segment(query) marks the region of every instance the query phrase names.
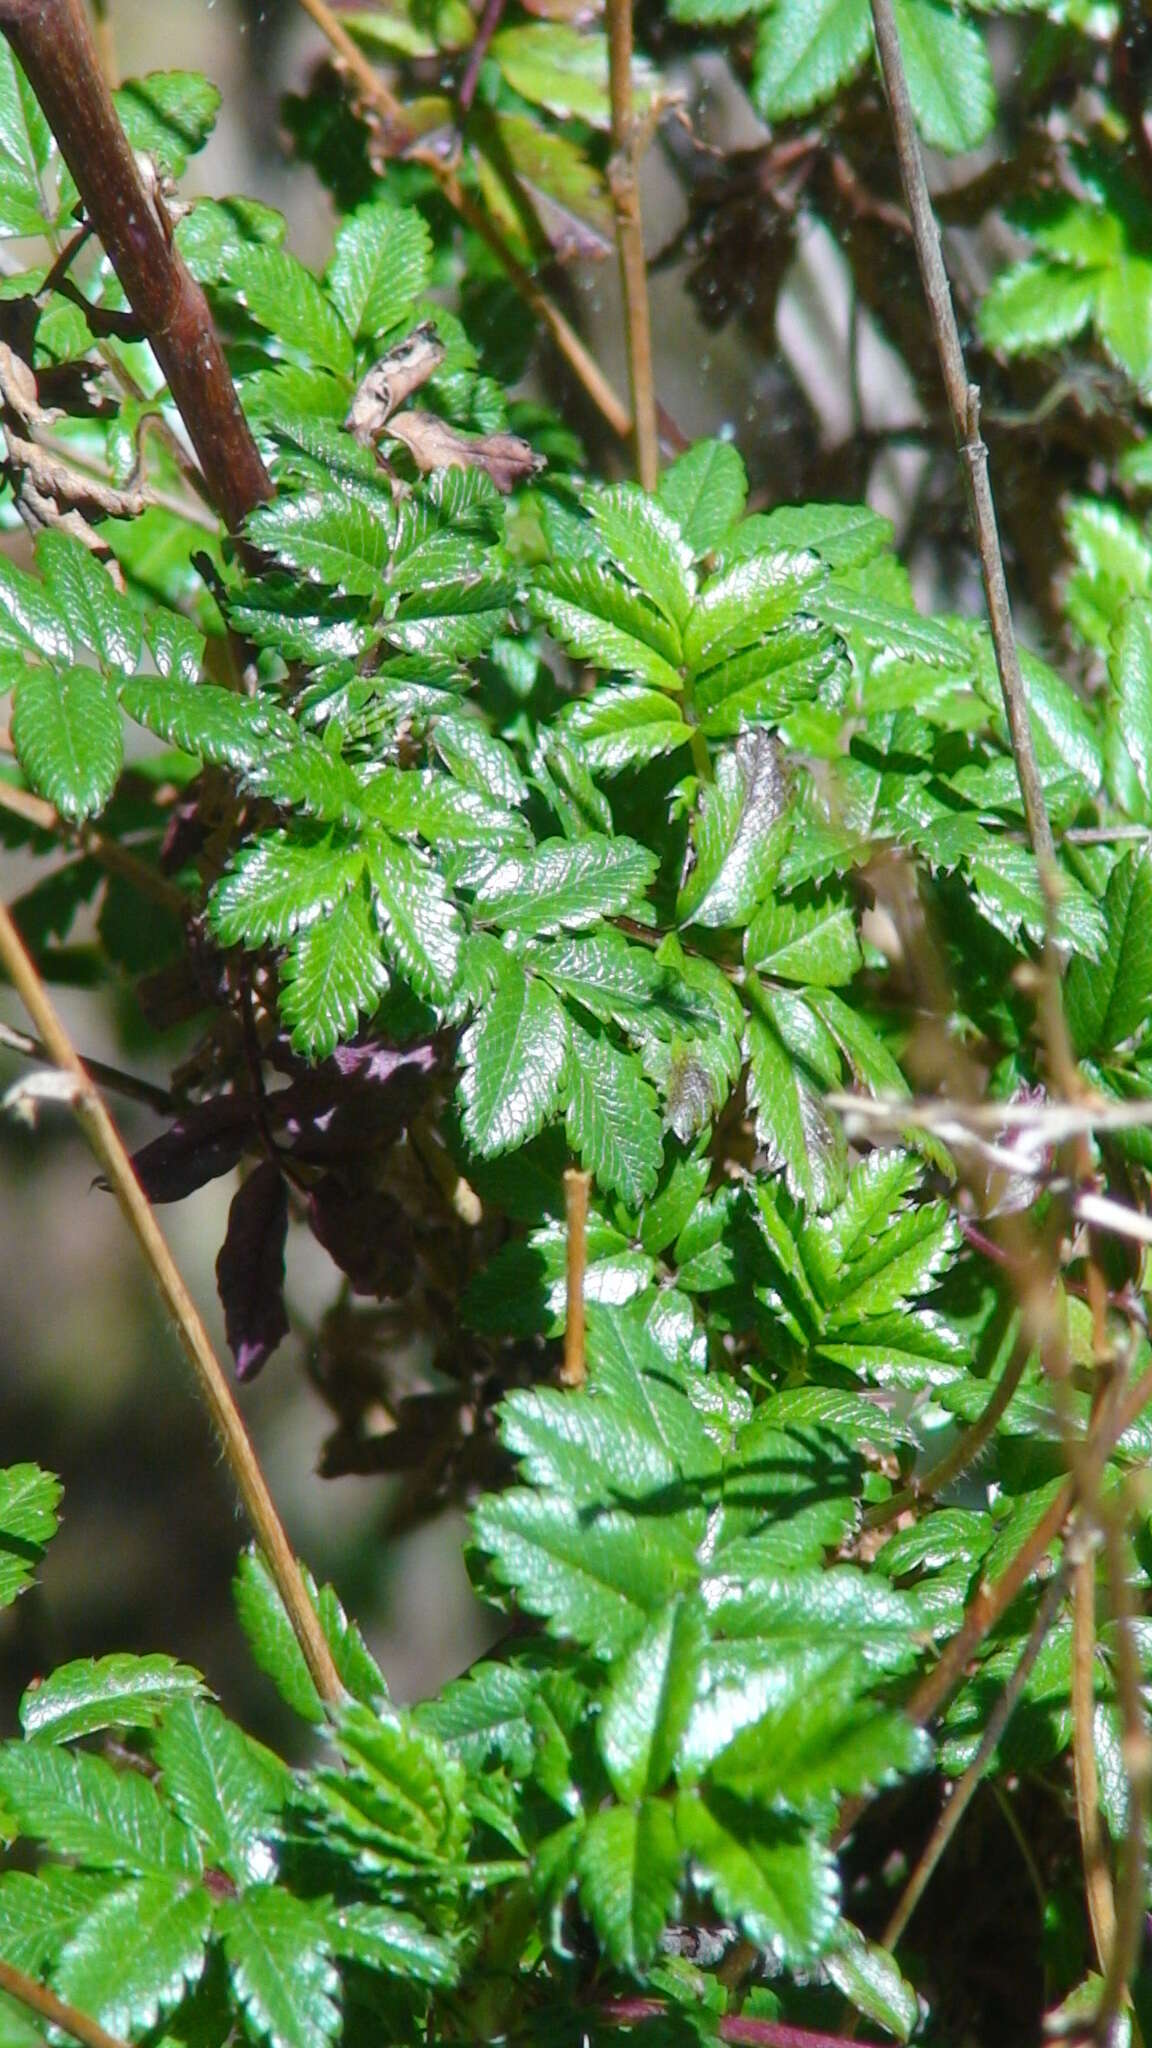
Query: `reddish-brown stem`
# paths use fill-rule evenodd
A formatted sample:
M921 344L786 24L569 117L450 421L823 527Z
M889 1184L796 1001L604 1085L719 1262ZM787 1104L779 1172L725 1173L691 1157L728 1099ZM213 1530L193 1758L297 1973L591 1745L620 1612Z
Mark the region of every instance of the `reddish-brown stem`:
M211 499L230 531L237 531L256 505L272 496L272 486L241 410L203 292L192 279L173 244L170 224L159 203L145 188L137 162L118 119L80 0L0 0L0 26L29 80L79 190L87 215L154 350L200 463Z
M659 445L653 369L650 309L638 182L638 144L632 81L633 45L632 0L607 0L613 152L608 178L614 202L632 404L634 446L638 479L646 491L655 491L659 471Z
M332 1656L236 1402L201 1318L134 1170L123 1140L81 1060L4 904L0 904L0 961L34 1023L51 1060L72 1083L70 1105L118 1201L157 1284L214 1425L227 1462L319 1694L329 1706L339 1706L345 1696Z
M89 2015L62 2000L51 1991L9 1963L0 1960L0 1989L53 2026L58 2027L88 2048L127 2048L122 2039L110 2033Z
M466 116L473 103L481 69L492 39L504 13L506 0L486 0L467 59L457 92L457 106L460 117Z

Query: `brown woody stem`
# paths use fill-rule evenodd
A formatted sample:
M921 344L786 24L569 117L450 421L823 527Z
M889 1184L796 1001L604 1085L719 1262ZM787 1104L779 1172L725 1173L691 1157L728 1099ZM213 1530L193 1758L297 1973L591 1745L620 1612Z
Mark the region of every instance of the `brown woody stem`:
M71 1105L85 1136L109 1182L159 1288L218 1435L223 1452L320 1697L332 1708L344 1701L344 1691L294 1555L242 1419L203 1322L137 1178L123 1141L79 1056L5 906L0 903L0 960L27 1010L52 1062L75 1083Z
M1030 841L1047 884L1054 869L1054 846L1035 754L989 476L988 455L979 427L979 391L969 380L941 247L939 229L930 198L901 51L892 0L871 0L873 25L915 248L957 446L965 466L971 510L996 661Z
M650 308L638 181L638 134L633 102L633 33L632 0L607 0L613 154L608 177L615 207L617 240L625 320L637 474L644 490L655 491L659 471L659 442L653 371Z
M189 274L172 241L171 225L146 187L115 110L80 0L0 0L0 26L29 80L79 190L85 209L157 358L200 463L211 499L229 530L235 533L255 506L272 496L272 486L240 407L203 292Z
M560 1377L562 1385L573 1388L584 1386L587 1376L585 1345L585 1313L584 1292L586 1268L586 1238L590 1175L582 1169L568 1168L564 1174L567 1230L566 1321L564 1357Z

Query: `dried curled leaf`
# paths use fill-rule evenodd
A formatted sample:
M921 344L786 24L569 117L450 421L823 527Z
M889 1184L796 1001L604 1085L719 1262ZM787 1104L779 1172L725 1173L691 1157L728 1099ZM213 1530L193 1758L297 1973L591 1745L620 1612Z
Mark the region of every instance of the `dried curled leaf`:
M433 415L410 410L388 420L387 433L407 446L418 469L425 474L440 468L477 468L485 471L498 491L505 493L543 467L545 462L522 437L500 432L477 436L467 436Z

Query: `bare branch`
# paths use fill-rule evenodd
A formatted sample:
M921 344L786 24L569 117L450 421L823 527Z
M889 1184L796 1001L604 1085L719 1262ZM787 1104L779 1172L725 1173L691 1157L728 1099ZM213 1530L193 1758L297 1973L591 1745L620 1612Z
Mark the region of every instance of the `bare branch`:
M1054 845L1038 770L990 484L987 449L980 434L980 391L969 382L936 220L928 189L891 0L871 0L872 18L914 242L958 451L964 462L994 650L1029 835L1046 887L1053 887Z
M613 154L608 178L614 202L632 404L634 448L638 478L646 491L655 491L659 471L659 445L653 371L650 309L638 181L639 144L632 85L633 41L632 0L607 0Z
M564 1358L560 1376L563 1385L574 1388L584 1385L586 1380L584 1287L586 1266L586 1238L590 1175L581 1169L569 1168L564 1175L567 1221L566 1324Z
M62 2000L53 1992L11 1964L0 1959L0 1989L45 2020L69 2034L85 2048L127 2048L122 2039L110 2033L88 2014Z

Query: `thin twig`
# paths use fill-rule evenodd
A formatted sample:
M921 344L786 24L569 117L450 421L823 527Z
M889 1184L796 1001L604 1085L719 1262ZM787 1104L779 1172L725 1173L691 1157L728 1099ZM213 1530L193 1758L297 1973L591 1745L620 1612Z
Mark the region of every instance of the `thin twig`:
M11 1964L0 1960L0 1989L48 2022L69 2034L85 2048L126 2048L124 2041L106 2030L88 2014L60 1999L57 1995Z
M609 166L609 184L614 203L633 417L634 448L638 478L645 491L655 491L659 471L659 442L653 371L650 308L638 180L638 135L633 102L633 33L632 0L607 0L613 156Z
M988 1718L976 1756L955 1787L885 1929L881 1944L890 1951L897 1946L936 1868L975 1793L1029 1677L1066 1590L1067 1554L1046 1587L1018 1663Z
M566 1320L564 1358L560 1373L561 1384L574 1389L585 1384L586 1378L584 1285L586 1268L586 1239L590 1176L584 1169L568 1168L564 1174L567 1227Z
M51 803L0 779L0 807L30 825L58 837L71 844L110 873L120 876L152 901L179 917L186 917L192 907L179 888L127 848L88 825L75 825L63 818Z
M1117 1692L1123 1717L1123 1749L1127 1780L1128 1813L1126 1837L1121 1849L1115 1900L1114 1931L1104 1970L1104 1979L1094 2025L1094 2039L1104 2048L1114 2040L1114 2024L1125 2001L1137 1961L1143 1927L1147 1857L1146 1837L1150 1764L1152 1760L1143 1703L1141 1661L1133 1625L1133 1603L1125 1541L1119 1520L1111 1513L1104 1520L1116 1637Z
M97 1060L83 1056L82 1063L90 1078L103 1088L138 1102L162 1115L171 1116L178 1105L170 1091ZM0 1021L0 1047L26 1058L47 1061L50 1056L43 1040Z
M1078 1832L1084 1869L1089 1920L1100 1969L1104 1969L1115 1942L1115 1908L1099 1801L1099 1784L1095 1748L1096 1560L1090 1548L1076 1564L1074 1575L1071 1700L1073 1723L1072 1755Z
M452 168L434 155L416 150L410 153L435 177L446 200L466 225L479 235L499 261L511 284L547 328L561 355L613 432L624 440L631 430L631 415L587 347L545 290L520 263L494 222L466 195ZM340 59L359 99L368 106L395 132L404 133L405 111L324 0L298 0Z
M978 388L969 381L941 248L939 229L930 198L901 51L892 0L871 0L873 25L914 242L958 451L964 462L995 656L1029 836L1046 888L1053 887L1054 846L1035 753L990 485L987 450L980 433Z
M457 90L457 109L461 118L465 117L471 108L475 96L481 69L493 37L505 12L506 0L486 0Z
M53 1063L75 1083L71 1107L117 1198L162 1295L217 1432L227 1462L319 1694L333 1708L343 1701L344 1691L301 1574L242 1419L203 1322L135 1174L125 1145L77 1052L5 906L0 903L0 959L23 1002Z

